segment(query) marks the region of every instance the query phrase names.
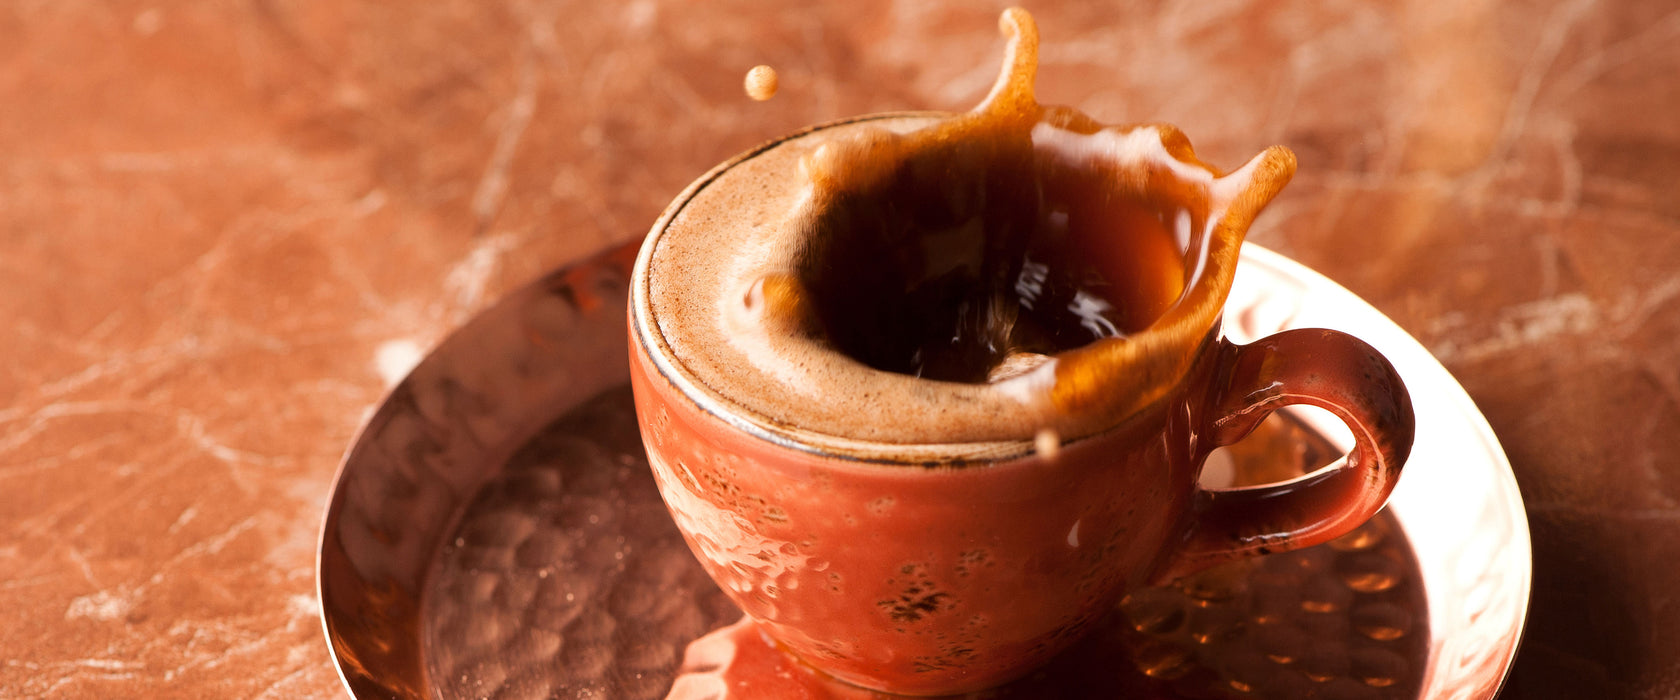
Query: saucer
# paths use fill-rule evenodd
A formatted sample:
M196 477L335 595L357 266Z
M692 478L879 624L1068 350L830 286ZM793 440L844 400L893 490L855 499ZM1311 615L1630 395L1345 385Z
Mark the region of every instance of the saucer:
M706 577L673 526L646 467L630 397L624 319L628 274L637 246L629 243L517 290L452 334L391 391L347 451L325 515L317 569L324 627L343 681L357 698L664 698L682 669L695 679L731 671L728 662L683 661L691 641L728 635L741 614ZM1088 641L1000 697L1261 697L1488 698L1497 692L1514 656L1527 612L1531 567L1527 522L1509 465L1488 426L1459 385L1415 340L1350 292L1276 253L1246 244L1226 316L1226 334L1239 343L1290 327L1330 327L1356 335L1380 349L1401 371L1417 412L1417 444L1386 513L1356 534L1327 545L1248 562L1129 597ZM1302 411L1268 420L1274 444L1309 469L1352 442L1329 414ZM760 674L812 673L781 656L736 653L730 658L761 663ZM1244 455L1228 454L1211 461L1203 481L1242 479ZM754 634L735 634L738 652L764 642Z

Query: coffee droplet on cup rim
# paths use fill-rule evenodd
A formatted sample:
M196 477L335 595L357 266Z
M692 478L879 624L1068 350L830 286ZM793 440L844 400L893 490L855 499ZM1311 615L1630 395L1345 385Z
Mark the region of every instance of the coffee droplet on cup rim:
M775 70L767 65L758 65L747 71L744 82L744 88L748 96L757 101L766 101L773 97L778 89L778 76Z

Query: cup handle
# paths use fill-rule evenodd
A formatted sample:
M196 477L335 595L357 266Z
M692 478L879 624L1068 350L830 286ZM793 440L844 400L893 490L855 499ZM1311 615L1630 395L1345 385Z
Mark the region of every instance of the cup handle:
M1352 432L1356 441L1345 462L1283 483L1228 489L1198 489L1192 509L1190 530L1182 547L1154 577L1162 583L1237 558L1302 548L1331 540L1354 529L1378 513L1391 493L1412 447L1416 422L1408 393L1392 364L1375 349L1351 335L1324 329L1286 330L1241 347L1221 340L1220 366L1202 422L1203 454L1245 438L1267 416L1284 405L1303 404L1324 408L1339 417Z

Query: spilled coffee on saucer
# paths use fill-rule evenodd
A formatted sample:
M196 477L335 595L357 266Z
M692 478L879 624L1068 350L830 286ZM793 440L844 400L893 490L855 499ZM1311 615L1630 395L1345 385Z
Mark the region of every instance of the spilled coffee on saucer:
M1168 125L1106 126L1071 108L1038 105L1033 94L1037 38L1024 11L1011 11L1001 23L1011 39L1002 74L982 105L961 115L914 113L860 119L810 139L806 148L772 148L724 165L735 184L726 189L702 187L670 220L649 267L662 282L648 290L661 337L710 392L772 431L894 444L1022 441L1048 426L1071 438L1111 426L1167 391L1211 333L1228 290L1243 229L1294 173L1294 157L1283 147L1270 148L1236 171L1224 175L1198 160L1183 133Z

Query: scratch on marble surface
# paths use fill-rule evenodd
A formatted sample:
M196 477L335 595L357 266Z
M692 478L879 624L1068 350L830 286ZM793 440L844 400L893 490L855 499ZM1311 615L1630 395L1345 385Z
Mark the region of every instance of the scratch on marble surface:
M364 261L351 259L341 247L329 246L326 250L327 263L334 279L344 284L366 313L366 318L394 322L400 325L414 325L423 315L418 304L411 302L394 302L383 295L369 280L369 271ZM365 219L384 209L390 200L383 189L374 189L355 201L349 220Z
M1436 344L1431 350L1444 362L1477 362L1565 335L1577 335L1595 331L1601 324L1601 309L1586 294L1570 293L1509 307L1501 312L1492 324L1491 333L1486 337L1465 344L1450 340ZM1450 318L1444 317L1441 321L1449 323L1463 317Z
M1680 521L1680 507L1646 508L1636 508L1632 509L1620 508L1609 509L1603 508L1584 508L1574 503L1560 503L1538 502L1532 500L1524 503L1525 509L1532 514L1566 514L1572 517L1590 516L1603 519L1634 521Z
M1645 291L1635 289L1629 290L1618 305L1618 313L1619 323L1630 328L1638 326L1649 320L1651 316L1660 310L1670 308L1673 300L1680 296L1680 275L1666 279Z
M1507 307L1496 315L1483 337L1467 342L1448 340L1437 343L1430 349L1444 362L1477 362L1566 337L1605 333L1611 338L1624 338L1637 330L1659 311L1668 308L1675 299L1680 297L1680 277L1672 277L1646 289L1629 289L1608 305L1597 302L1585 293L1575 292L1561 294ZM1438 316L1432 334L1447 335L1466 330L1464 314L1446 313Z
M1561 74L1552 84L1559 96L1571 95L1593 80L1610 71L1654 52L1671 46L1675 38L1680 35L1680 11L1675 11L1650 24L1639 32L1599 48L1576 62Z
M170 559L148 580L146 584L154 584L162 580L167 572L184 560L202 555L219 553L231 542L240 535L253 528L257 524L258 516L248 516L217 535L206 539L184 549Z
M1282 72L1280 82L1269 103L1261 133L1265 141L1275 143L1283 142L1295 116L1303 81L1302 75L1307 72L1313 61L1313 48L1311 44L1291 48L1286 70Z
M141 663L114 659L96 659L90 658L72 662L72 665L103 670L110 670L115 671L136 669L142 667Z
M25 461L12 461L4 466L0 466L0 479L22 477L46 472L86 459L102 450L121 444L126 440L125 436L113 433L103 435L81 442L66 450L55 450Z
M156 468L146 470L133 479L126 479L133 473L125 473L157 453L170 451L168 445L151 445L133 450L134 460L119 463L111 470L125 481L114 491L90 489L77 489L73 498L64 499L22 521L18 528L19 533L30 536L41 536L51 534L74 537L83 536L89 524L100 520L111 513L122 512L134 502L132 495L145 492L157 484L167 482L181 465L179 461L151 462ZM73 519L79 522L65 533L65 521Z
M214 438L208 431L203 418L192 414L183 413L177 416L177 423L182 433L188 438L192 445L222 462L231 466L245 464L249 465L266 466L275 464L279 461L274 456L259 454L231 447Z
M21 412L44 411L49 418L64 410L89 410L86 404L99 402L57 402L78 391L95 386L102 380L116 378L121 386L141 385L176 368L255 344L276 351L284 349L286 343L277 337L258 333L244 333L230 324L226 329L227 340L207 343L196 333L183 333L168 341L127 350L104 347L95 339L72 343L79 355L95 359L80 369L61 377L41 382L32 393L36 408L27 403L0 412L0 423L15 419ZM129 401L130 407L144 407L141 402ZM121 316L121 311L108 316L107 320ZM104 322L88 335L95 336ZM54 402L43 408L39 402ZM70 409L52 408L65 405ZM0 452L6 448L0 443Z
M162 669L161 678L165 681L173 681L192 671L212 670L245 657L262 656L271 651L273 639L250 630L251 616L243 616L219 621L199 621L178 623L169 629L166 643L185 652L185 659L171 668ZM285 625L284 630L291 633L299 629L294 619Z
M1642 355L1637 358L1638 370L1651 380L1665 395L1670 404L1670 409L1680 413L1680 372L1671 364L1646 355Z
M84 578L88 583L96 588L101 588L103 587L94 573L90 563L81 549L72 545L67 547L69 556L77 565Z
M617 52L609 52L603 55L593 56L581 79L577 81L581 88L578 92L580 97L592 104L607 104L608 84L620 74L619 65L623 62L624 54ZM592 122L579 135L582 142L592 147L600 145L602 135L596 123ZM656 75L650 77L669 79L669 76Z
M685 110L696 115L701 119L708 119L705 115L714 115L715 111L708 109L708 101L694 90L690 85L674 76L662 72L649 77L652 84L659 89L662 94ZM615 72L617 67L607 63L599 69L603 80L599 89L604 92L605 88L604 80ZM715 115L709 119L716 119Z
M1543 84L1566 40L1598 0L1577 0L1557 7L1544 24L1544 31L1523 67L1511 96L1499 135L1486 163L1491 166L1507 162L1512 147L1524 132ZM1484 169L1483 185L1492 174L1491 169Z
M153 587L165 581L185 561L204 555L219 553L236 538L253 528L257 523L257 516L249 516L218 534L204 539L183 549L159 566L148 579L135 586L121 585L74 598L66 608L64 615L66 620L85 619L107 621L120 618L128 614L149 591Z
M44 585L48 583L55 582L61 578L60 576L53 574L41 575L25 578L16 578L4 581L0 581L0 590L4 590L34 586Z
M118 594L108 590L101 590L94 593L74 598L70 603L64 614L65 620L88 619L107 621L124 617L133 607L135 602L132 597Z
M30 420L29 424L19 429L15 429L4 439L0 439L0 454L11 452L26 444L46 430L50 423L60 418L109 414L146 412L154 409L143 402L121 399L53 403L37 409L17 407L0 411L0 425L16 422L27 416Z
M58 677L52 684L44 688L37 697L50 697L54 692L83 678L95 678L105 680L125 680L138 677L137 671L145 670L146 666L142 662L111 658L101 658L95 657L67 661L44 665L35 665L29 671L38 677Z
M1584 177L1584 170L1575 146L1576 128L1571 124L1559 124L1552 129L1552 145L1558 161L1561 180L1560 194L1557 207L1549 208L1542 206L1535 212L1556 217L1561 217L1577 210L1582 196Z
M286 690L287 686L296 682L316 670L306 666L297 669L272 682L259 693L254 696L254 700L265 700L271 698L293 698L295 691Z
M465 315L477 311L484 301L484 295L492 278L499 268L502 256L517 247L519 237L511 233L501 233L480 239L463 259L450 268L444 279L444 288L453 296L455 304L455 315L464 320Z
M1556 237L1550 234L1543 234L1535 238L1536 251L1539 259L1540 275L1539 289L1541 298L1549 298L1558 294L1563 260L1563 250Z
M197 506L187 506L181 513L175 521L171 524L166 533L172 535L176 534L181 528L196 518L198 511Z
M509 172L519 144L536 111L538 83L537 58L533 55L527 55L520 65L516 93L507 106L504 121L495 141L489 161L472 198L472 207L480 235L490 226L501 207L509 186ZM534 48L526 52L534 54Z

